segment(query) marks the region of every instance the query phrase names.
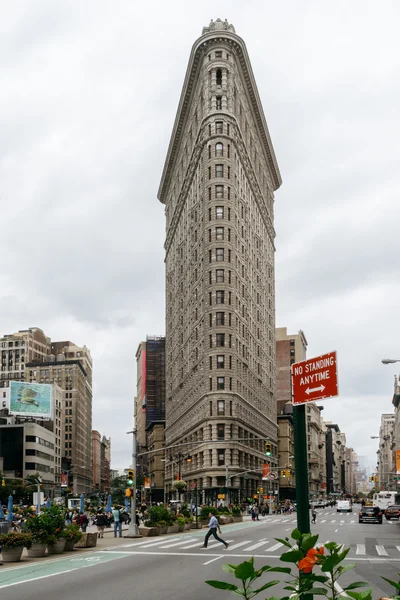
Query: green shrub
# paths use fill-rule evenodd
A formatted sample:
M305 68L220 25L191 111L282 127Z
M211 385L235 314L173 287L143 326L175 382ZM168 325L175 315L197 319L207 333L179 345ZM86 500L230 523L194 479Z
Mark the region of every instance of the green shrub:
M218 513L218 512L217 508L210 506L205 506L201 508L200 515L200 520L201 520L205 521L209 519L209 513L211 513L216 516Z
M184 526L186 522L184 517L182 516L181 516L177 518L177 522L179 524L177 525Z
M191 516L190 511L186 508L182 508L181 513L184 517L189 518Z
M163 506L154 506L149 509L148 514L148 519L153 525L161 521L165 521L167 525L172 525L174 521L173 516L170 511Z
M7 550L19 547L24 547L28 549L32 547L32 535L28 533L10 532L8 533L0 534L0 546L2 549L2 551L7 551Z
M81 539L83 534L80 530L78 526L74 524L70 524L72 525L69 525L62 531L61 536L68 540L74 541L75 543L77 542Z
M235 516L240 516L242 514L241 511L240 507L238 506L233 506L232 510L232 514Z
M218 508L218 513L221 514L231 514L228 508L224 506L219 509Z

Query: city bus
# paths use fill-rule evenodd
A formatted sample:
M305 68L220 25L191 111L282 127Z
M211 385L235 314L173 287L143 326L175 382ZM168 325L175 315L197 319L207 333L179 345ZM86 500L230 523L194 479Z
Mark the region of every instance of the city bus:
M387 507L393 505L400 505L400 493L393 491L381 491L373 494L373 506L378 506L382 511L384 513Z

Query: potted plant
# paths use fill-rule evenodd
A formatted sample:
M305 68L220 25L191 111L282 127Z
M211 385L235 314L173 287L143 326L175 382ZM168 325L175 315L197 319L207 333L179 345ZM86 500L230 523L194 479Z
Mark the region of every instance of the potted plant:
M61 537L65 538L65 544L64 551L73 551L75 545L82 537L82 533L77 525L71 524L66 527L61 533Z
M149 536L150 537L156 536L160 535L161 531L160 527L156 524L149 520L144 521L144 527L140 527L139 530L140 534L145 537Z
M49 509L44 509L39 515L35 515L28 518L25 523L25 530L32 534L33 543L32 547L28 550L28 556L33 557L37 557L44 556L47 545L49 548L49 553L60 553L59 547L64 547L65 543L64 539L59 545L56 541L59 539L64 528L64 518L62 508L55 505ZM57 545L56 552L52 549Z
M185 521L184 530L190 530L192 526L193 518L192 516L188 516L190 517L185 517Z
M233 506L232 511L233 518L234 522L242 522L243 520L243 518L241 510L239 506Z
M32 546L32 538L31 534L19 532L10 532L8 533L0 534L0 544L3 562L16 562L20 561L24 547L28 549Z
M160 530L160 534L166 534L168 530L168 525L166 521L164 520L160 520L155 523L155 526L159 528Z
M177 521L176 521L178 525L179 529L179 533L180 532L184 531L185 523L186 525L185 518L182 516L178 516Z
M186 490L187 483L183 480L177 480L179 481L175 481L172 487L173 490L179 491L179 492L184 490L185 488Z

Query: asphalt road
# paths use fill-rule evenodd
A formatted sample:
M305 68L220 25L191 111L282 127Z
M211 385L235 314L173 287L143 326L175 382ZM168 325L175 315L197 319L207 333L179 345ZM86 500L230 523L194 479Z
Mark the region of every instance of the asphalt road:
M256 565L279 564L279 557L283 549L274 538L289 536L291 531L296 525L296 514L290 515L270 515L255 523L247 521L222 527L222 536L230 544L228 550L211 538L207 550L201 549L205 531L192 531L181 534L136 540L122 539L120 545L114 545L89 553L75 553L49 561L14 567L0 567L0 588L6 600L53 600L56 594L57 600L97 600L104 597L116 600L136 599L163 600L182 600L227 599L232 597L231 593L212 589L203 582L207 579L218 579L233 580L220 569L225 562L236 564L251 556L255 556ZM313 533L320 534L319 542L336 541L351 547L347 562L355 562L356 570L345 574L343 584L363 579L373 587L373 597L377 598L394 593L389 585L380 579L381 575L397 580L397 574L400 569L400 523L386 521L382 524L359 524L357 511L351 514L338 514L332 509L320 509L318 513L317 524L313 526ZM283 586L277 586L261 594L260 598L273 595L279 597Z

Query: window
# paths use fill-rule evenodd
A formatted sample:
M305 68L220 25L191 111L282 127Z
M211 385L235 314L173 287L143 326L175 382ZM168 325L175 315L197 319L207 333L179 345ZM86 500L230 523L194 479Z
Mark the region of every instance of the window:
M224 416L225 414L225 401L223 400L218 400L217 403L217 415L220 416Z
M218 157L222 157L223 155L223 144L221 143L216 143L215 148L215 156Z
M209 145L208 148L208 158L211 159L211 145Z
M222 58L222 51L216 51L215 54L215 58Z
M220 178L224 176L224 165L220 164L216 164L218 165L215 165L215 176L216 178Z
M294 349L290 349L290 356L293 357L295 356L295 351Z
M224 259L224 248L217 248L216 251L216 261L223 261Z
M218 85L222 85L222 71L221 69L217 69L216 74L216 84Z
M219 347L224 347L225 345L225 334L221 333L217 333L216 336L216 346Z
M225 450L223 449L217 449L217 455L218 463L217 461L218 466L222 466L225 465Z
M223 132L223 121L216 121L215 124L216 130L216 134L222 134Z
M217 312L216 315L216 323L217 327L219 324L220 326L224 325L224 312Z
M292 339L290 341L290 346L295 346L295 341L296 340Z
M216 282L219 283L223 283L224 281L224 270L222 269L217 269L216 272Z
M217 439L220 440L224 440L225 438L225 425L223 424L217 424Z
M224 228L222 227L216 227L216 240L223 240L224 238Z
M224 304L224 291L216 291L216 304Z
M215 188L215 194L216 198L223 198L224 196L224 186L222 185L216 185Z
M224 367L224 355L218 355L217 358L217 369L225 368Z
M224 217L224 207L220 206L216 206L216 219L223 219Z
M216 108L217 110L221 110L222 108L222 98L221 96L217 96L216 99Z

